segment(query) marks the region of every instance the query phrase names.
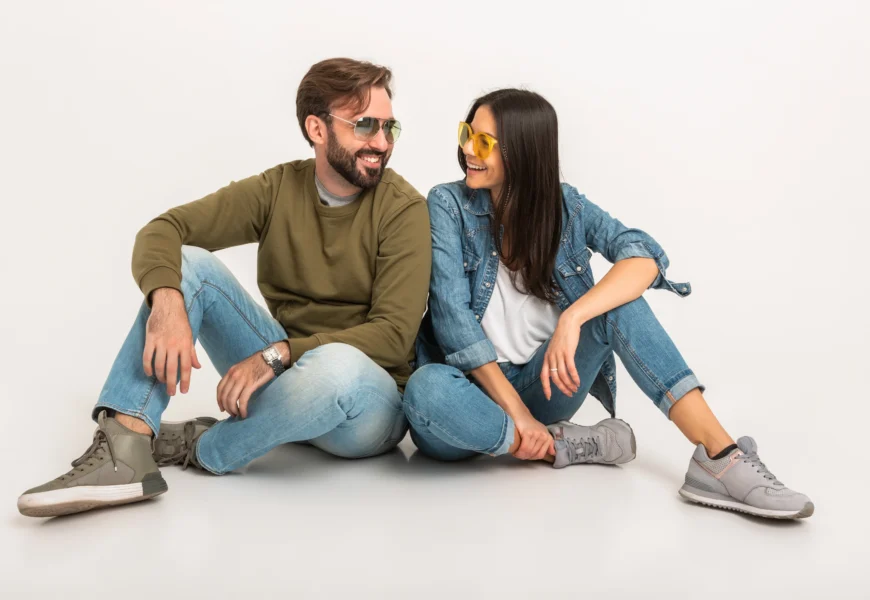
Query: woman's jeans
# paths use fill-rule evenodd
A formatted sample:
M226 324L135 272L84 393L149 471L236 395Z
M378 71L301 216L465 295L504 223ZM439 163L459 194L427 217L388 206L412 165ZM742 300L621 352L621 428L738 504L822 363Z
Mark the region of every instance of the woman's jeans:
M535 419L546 425L571 418L582 404L605 359L612 350L617 354L635 382L666 416L675 402L694 388L703 388L644 299L640 298L589 321L582 327L579 345L575 354L575 366L580 378L580 388L576 394L567 397L551 382L551 400L546 400L540 379L543 361L549 342L545 343L525 366L505 363L499 365ZM460 370L443 364L427 364L413 374L405 389L404 406L411 428L412 439L423 453L440 460L458 460L482 453L496 455L505 454L514 442L514 424L510 416Z
M210 472L220 474L239 468L284 442L306 441L330 454L350 458L372 456L390 450L400 442L408 428L402 409L402 397L395 382L389 374L356 348L343 344L327 344L306 352L291 368L255 392L250 401L247 419L231 417L215 424L200 437L197 446L197 461ZM198 340L222 376L234 365L288 336L282 325L251 297L220 260L207 250L186 246L182 250L182 291L194 339ZM169 402L166 386L143 372L143 359L146 325L151 310L144 303L116 359L94 410L95 417L101 409L109 409L141 419L157 434L161 417ZM195 380L190 387L197 389Z

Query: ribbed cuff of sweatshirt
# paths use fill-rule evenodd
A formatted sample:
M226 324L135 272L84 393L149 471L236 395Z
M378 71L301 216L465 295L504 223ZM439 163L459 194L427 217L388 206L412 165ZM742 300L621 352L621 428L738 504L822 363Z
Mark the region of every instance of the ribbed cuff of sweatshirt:
M297 362L299 358L301 358L304 353L321 345L320 340L315 336L308 336L310 337L291 339L286 339L290 347L291 357L291 366Z
M156 289L166 287L181 291L181 278L175 270L169 267L155 267L144 275L138 285L145 296L146 302L150 309L151 305L150 294Z

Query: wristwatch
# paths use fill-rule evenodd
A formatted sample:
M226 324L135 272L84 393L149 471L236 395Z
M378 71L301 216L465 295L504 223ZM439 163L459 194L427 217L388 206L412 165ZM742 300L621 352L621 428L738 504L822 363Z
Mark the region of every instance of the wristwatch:
M280 353L277 349L270 345L262 350L261 354L265 362L271 367L274 372L276 377L280 376L285 370Z

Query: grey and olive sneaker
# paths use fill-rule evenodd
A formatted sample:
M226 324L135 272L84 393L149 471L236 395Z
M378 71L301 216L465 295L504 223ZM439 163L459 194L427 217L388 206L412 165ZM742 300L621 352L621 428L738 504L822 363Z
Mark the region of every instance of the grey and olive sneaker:
M201 468L196 459L195 443L201 435L219 420L211 417L200 417L191 420L175 422L161 422L159 435L154 445L153 457L159 466L181 465L185 470L189 464Z
M607 464L624 464L634 459L636 455L636 439L630 426L622 420L610 418L604 420L593 426L584 426L564 420L547 427L554 438L556 454L553 467L561 468L574 464L588 463Z
M810 517L814 511L814 505L806 495L791 490L778 480L759 459L756 442L750 437L741 437L737 442L737 448L718 460L710 459L702 443L697 446L685 477L685 483L679 491L681 496L691 501L713 507L738 511L758 516L779 519L793 519Z
M106 411L101 411L98 416L98 426L91 445L82 456L72 462L72 470L50 482L27 491L19 497L17 505L22 515L37 517L48 517L70 514L108 506L124 504L152 498L167 491L168 487L151 455L151 436L131 431L107 415Z

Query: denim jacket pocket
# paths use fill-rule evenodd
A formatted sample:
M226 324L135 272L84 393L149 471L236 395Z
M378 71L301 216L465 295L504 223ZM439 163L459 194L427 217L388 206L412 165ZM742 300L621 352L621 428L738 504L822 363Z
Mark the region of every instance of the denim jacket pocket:
M587 248L585 248L574 255L569 257L557 266L557 270L565 281L566 285L573 289L571 290L577 298L594 286L594 278L592 274L589 262L591 251Z
M467 248L463 248L463 266L466 273L470 273L476 271L479 266L482 259L476 255L473 251L466 247Z

